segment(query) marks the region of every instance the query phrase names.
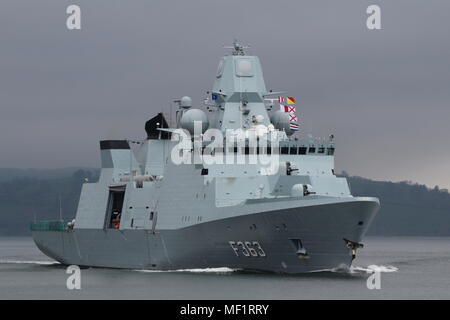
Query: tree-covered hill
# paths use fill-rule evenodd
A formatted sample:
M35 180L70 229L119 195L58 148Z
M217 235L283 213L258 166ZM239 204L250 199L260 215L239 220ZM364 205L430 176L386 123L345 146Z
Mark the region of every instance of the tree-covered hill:
M0 169L0 236L26 235L30 234L28 230L29 222L35 219L59 219L60 211L63 219L68 220L74 218L82 184L85 178L94 181L98 179L98 169L85 169L69 168L54 170L40 170ZM410 182L392 182L374 181L359 177L347 177L353 194L363 196L374 196L379 198L381 202L381 209L369 231L369 235L400 235L423 236L450 236L450 195L447 190L436 188L430 189L422 185L414 184Z

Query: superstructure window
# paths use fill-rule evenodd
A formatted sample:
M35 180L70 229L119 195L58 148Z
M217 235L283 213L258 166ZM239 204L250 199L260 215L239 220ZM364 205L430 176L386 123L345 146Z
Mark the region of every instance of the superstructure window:
M271 154L271 148L269 147L258 147L259 151L258 155L259 154Z
M319 147L318 149L318 153L324 153L325 152L325 148L323 147Z
M335 148L333 147L329 147L327 150L327 155L334 155Z
M281 154L289 154L289 148L287 147L281 147L280 150Z
M297 147L290 147L290 154L292 154L296 155L298 152L298 151Z
M205 147L203 150L203 154L206 155L213 155L214 153L214 149L213 149L209 147Z
M316 152L316 148L314 147L309 147L308 153L315 153Z
M307 148L305 147L299 147L299 154L303 155L306 154Z
M219 78L221 77L223 73L224 67L225 62L224 59L221 59L219 63L219 65L217 71L216 77Z

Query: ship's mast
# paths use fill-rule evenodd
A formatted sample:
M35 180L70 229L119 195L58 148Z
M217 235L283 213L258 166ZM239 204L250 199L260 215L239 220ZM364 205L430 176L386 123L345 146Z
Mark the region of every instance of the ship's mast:
M233 49L232 55L236 55L245 56L246 54L244 50L245 49L250 48L250 46L244 46L239 44L237 39L235 38L232 46L224 46L224 48L229 49Z

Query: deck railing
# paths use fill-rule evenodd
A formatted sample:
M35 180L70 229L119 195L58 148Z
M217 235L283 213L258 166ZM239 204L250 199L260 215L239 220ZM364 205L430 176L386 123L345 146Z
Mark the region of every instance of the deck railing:
M53 221L43 221L31 222L30 225L30 230L35 231L64 231L66 226L65 222L61 220L57 220Z

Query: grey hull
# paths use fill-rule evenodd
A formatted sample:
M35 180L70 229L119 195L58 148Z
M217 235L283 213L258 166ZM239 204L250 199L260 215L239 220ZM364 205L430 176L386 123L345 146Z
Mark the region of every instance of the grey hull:
M153 234L150 230L76 229L69 231L33 231L33 236L36 244L42 252L63 264L72 265L120 268L170 270L179 269L227 267L239 269L289 273L299 273L351 265L351 254L343 238L359 243L379 208L379 202L373 198L356 199L353 201L320 205L253 214L207 222L184 228L173 230L156 230ZM264 256L257 256L237 254L229 242L258 242L264 252ZM300 239L308 257L298 254L294 239Z

